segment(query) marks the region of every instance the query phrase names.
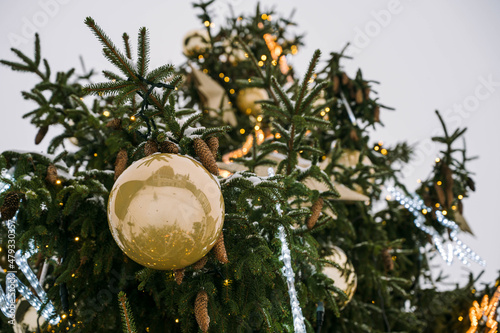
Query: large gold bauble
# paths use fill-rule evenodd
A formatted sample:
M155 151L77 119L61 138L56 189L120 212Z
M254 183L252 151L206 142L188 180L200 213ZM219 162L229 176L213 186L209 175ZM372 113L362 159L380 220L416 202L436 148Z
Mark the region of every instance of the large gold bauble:
M336 246L332 246L332 255L325 257L324 259L337 263L341 269L338 268L332 265L326 265L323 269L323 274L333 280L335 286L343 291L348 297L347 301L337 296L339 308L342 309L350 302L355 292L357 285L357 277L352 264L343 250Z
M250 87L251 88L246 88L239 91L236 101L236 105L240 111L248 115L259 116L262 112L262 107L260 103L254 103L257 101L268 100L269 96L266 90L262 88Z
M194 263L207 254L215 244L222 229L224 216L224 203L219 183L200 163L191 158L175 154L153 154L134 163L125 170L116 181L110 194L108 205L108 221L113 236L118 245L128 257L140 264L150 268L161 270L179 269Z

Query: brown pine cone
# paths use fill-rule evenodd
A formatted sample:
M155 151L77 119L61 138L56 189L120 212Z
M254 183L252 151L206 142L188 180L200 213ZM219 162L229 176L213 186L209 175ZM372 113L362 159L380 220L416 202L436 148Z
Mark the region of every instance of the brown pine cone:
M311 208L311 216L308 218L307 223L307 228L310 230L314 227L319 217L322 210L324 204L324 200L320 197L317 201L315 201Z
M461 215L463 215L463 205L462 200L459 200L458 203L458 210Z
M195 263L192 266L193 269L198 270L202 269L206 264L208 260L208 256L205 256L203 257Z
M115 162L115 174L114 178L115 182L116 180L123 172L127 167L128 157L127 151L125 149L121 149L118 153Z
M342 85L347 85L350 81L350 80L346 73L342 73L341 75L342 75L341 79Z
M362 104L364 99L363 96L363 91L360 89L356 91L355 98L357 104Z
M380 122L380 107L377 105L374 110L374 122Z
M174 271L175 279L177 284L180 285L182 282L185 274L185 270L186 269L182 268Z
M213 248L214 253L216 258L223 264L225 264L229 262L227 255L226 249L225 249L223 232L221 231L220 235L218 239Z
M158 144L155 142L157 141L149 140L148 140L145 145L144 148L144 152L145 156L148 156L158 152Z
M476 186L475 188L475 183L472 178L468 177L466 182L469 188L474 192L475 192Z
M367 99L369 99L370 91L371 93L371 88L369 87L365 87L364 92L364 97Z
M441 167L442 167L442 171L444 175L445 179L446 198L447 200L447 207L451 207L453 203L454 199L453 190L454 182L451 169L447 165L443 163Z
M176 144L172 142L168 141L165 141L159 144L159 148L161 153L167 153L178 154L179 152L179 150Z
M392 271L394 268L394 263L392 259L391 252L390 254L391 248L384 248L381 253L383 261L385 271L388 272Z
M338 76L339 75L334 75L333 80L333 93L336 94L338 93L340 85L340 80Z
M58 174L56 166L52 164L50 164L47 169L46 181L53 185L56 185Z
M210 172L215 175L219 176L219 170L216 163L215 159L210 149L207 145L202 139L196 138L194 141L194 149L196 154L200 159L204 167Z
M41 127L40 127L35 138L35 144L38 145L44 138L47 132L48 132L49 126L43 126Z
M107 122L106 126L107 128L111 128L115 130L120 130L121 128L121 123L122 123L121 119L115 118Z
M355 129L353 129L355 128L351 129L350 134L350 139L356 142L359 141L359 138Z
M438 198L438 201L442 206L446 207L446 201L444 191L442 187L442 186L437 185L437 183L434 183L434 187Z
M208 295L206 291L200 290L198 294L195 301L194 310L196 320L200 328L204 333L208 332L210 320L208 313Z
M14 192L10 192L5 196L3 204L0 208L1 219L4 220L8 220L12 219L15 215L19 207L20 198L18 194Z
M217 159L217 153L219 146L219 141L217 137L211 137L206 140L207 145L212 153L214 157L214 159Z

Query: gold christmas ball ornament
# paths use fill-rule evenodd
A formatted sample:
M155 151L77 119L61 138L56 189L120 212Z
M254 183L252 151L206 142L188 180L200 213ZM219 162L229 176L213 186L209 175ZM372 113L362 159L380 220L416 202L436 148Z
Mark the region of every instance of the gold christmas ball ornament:
M156 153L137 161L128 167L117 179L110 193L108 204L108 219L111 232L118 245L129 258L146 267L161 270L179 269L195 263L207 254L215 244L222 230L224 215L224 203L221 189L216 177L209 173L198 161L182 155L163 153Z
M251 88L247 88L240 90L237 97L236 104L239 110L244 113L248 115L259 116L262 112L262 107L260 103L255 103L256 101L267 100L269 99L268 93L265 89L252 87Z
M187 56L199 55L207 51L211 46L210 42L210 38L207 29L195 29L197 30L192 30L188 32L185 36L183 40L183 53Z
M343 291L348 297L347 301L344 298L334 294L334 296L338 301L339 308L342 310L351 300L355 292L357 285L357 277L352 264L343 250L336 246L332 246L332 255L325 257L324 259L337 263L341 269L340 269L335 266L326 264L323 270L323 274L333 280L335 286Z

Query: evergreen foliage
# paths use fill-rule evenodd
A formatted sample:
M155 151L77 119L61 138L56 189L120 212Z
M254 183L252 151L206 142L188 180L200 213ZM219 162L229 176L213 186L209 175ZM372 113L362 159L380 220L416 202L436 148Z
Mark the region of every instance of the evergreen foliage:
M380 143L370 146L369 130L381 124L381 110L392 110L379 102L372 88L378 82L364 79L360 69L352 79L343 71L344 52L331 52L321 70L321 51L315 51L304 76L297 80L293 68L281 60L302 46L302 35L290 37L289 29L296 24L290 19L276 19L277 13L256 8L254 15L230 17L217 32L211 27L211 1L196 4L207 33L206 47L187 53L188 61L177 69L168 64L149 70L150 54L148 29L139 29L136 58L132 56L129 34L122 34L123 50L116 45L90 16L84 22L102 45L102 53L117 72L103 70L107 82L91 83L92 71L79 76L74 69L52 75L48 61L42 58L38 34L33 59L12 48L20 62L0 60L13 70L37 75L41 81L22 95L37 106L25 116L39 129L38 144L54 125L63 127L63 132L51 139L47 155L11 150L0 154L0 169L9 171L14 179L2 176L1 181L11 186L0 195L0 205L15 193L21 201L17 216L18 248L26 250L32 241L40 252L29 264L40 273L42 259L51 259L47 278L48 296L60 314L66 314L58 326L43 325L42 331L53 332L126 332L199 332L195 304L200 291L210 320L208 332L294 332L287 284L282 275L281 242L276 236L280 225L285 228L291 253L297 292L308 332L462 332L468 327L467 310L473 300L493 291L490 285L477 292L477 278L471 277L468 285L449 291L440 291L430 273L429 259L437 253L429 250L427 236L412 225L413 216L398 203L388 200L382 209L373 204L382 200L382 185L393 184L406 191L401 179L401 168L411 160L412 147L405 142L389 147ZM219 179L226 207L223 234L229 262L223 265L210 251L205 263L187 266L180 284L173 271L159 271L143 267L129 259L117 246L107 224L106 205L114 180L115 163L129 164L163 147L200 160L196 143L219 139L220 145L218 157L241 147L249 135L254 140L246 155L232 160L241 170ZM447 209L452 219L463 210L462 200L475 186L467 167L466 149L453 148L466 129L450 133L443 122L444 136L432 138L446 146L432 173L417 191L429 206ZM325 264L340 265L325 259L336 245L343 249L354 266L357 277L357 291L344 309L349 297L323 271ZM200 96L192 74L194 67L212 78L224 89L238 125L228 126L222 109L209 110ZM264 111L257 116L236 110L238 93L247 88L263 88L270 98L258 101ZM344 201L337 188L339 184L368 197L369 201ZM445 235L448 230L437 223L435 213L429 212L426 223ZM318 305L324 303L326 310L322 328L316 320ZM275 167L276 176L256 174L264 167ZM1 331L11 332L6 318L2 318ZM270 49L266 34L281 48Z

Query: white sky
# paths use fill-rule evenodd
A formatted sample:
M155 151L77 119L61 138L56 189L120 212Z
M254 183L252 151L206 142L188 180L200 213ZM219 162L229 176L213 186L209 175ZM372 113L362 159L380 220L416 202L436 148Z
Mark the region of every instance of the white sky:
M446 1L377 0L349 1L284 1L272 0L265 3L277 5L278 12L287 16L293 8L297 9L294 19L299 23L298 32L306 32L305 45L293 59L293 65L302 73L314 49L320 48L324 54L340 50L349 40L356 48L351 52L355 59L344 63L351 76L361 67L365 78L381 81L377 89L382 103L396 108L396 112L382 112L381 117L386 126L373 133L373 142L381 140L390 145L403 140L419 145L417 158L406 172L406 183L412 188L416 188L416 178L427 178L439 148L430 143L429 138L442 132L433 110L438 109L447 115L450 129L467 126L467 146L470 155L479 155L480 159L469 164L475 173L477 191L464 201L464 214L477 237L462 235L462 239L487 261L486 271L481 280L492 283L500 270L499 250L500 222L495 205L500 201L498 190L500 182L498 145L500 141L499 121L500 89L500 41L496 34L500 29L500 3L493 0L472 2L464 0ZM52 72L76 67L80 73L79 56L83 56L87 67L101 70L110 68L101 53L100 45L83 23L85 16L92 16L118 44L124 30L134 39L140 27L147 26L151 34L152 67L166 63L180 64L183 60L180 43L187 31L201 26L189 1L114 1L41 0L33 1L1 2L0 7L0 59L15 60L8 48L14 46L31 54L34 28L41 34L42 56L50 61ZM15 149L42 151L46 149L47 137L39 147L33 144L36 131L21 115L33 109L33 105L23 100L19 91L29 89L37 81L31 75L14 73L5 67L0 67L0 98L3 102L0 136L0 151ZM467 269L457 262L448 268L440 258L433 263L450 274L450 281L463 282L469 268L477 274L483 269L474 263ZM253 10L256 0L221 0L222 3L232 3L236 12ZM221 15L227 10L222 5L218 11ZM56 131L50 129L48 137Z

